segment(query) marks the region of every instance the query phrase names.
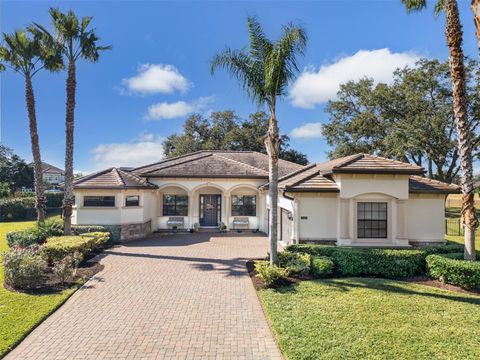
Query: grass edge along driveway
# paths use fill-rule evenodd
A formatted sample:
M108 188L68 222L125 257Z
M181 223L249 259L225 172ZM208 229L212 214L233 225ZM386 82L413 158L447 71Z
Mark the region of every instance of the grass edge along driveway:
M371 278L340 278L301 282L295 285L276 290L268 289L259 291L259 297L271 324L283 354L288 359L423 359L429 358L442 359L480 359L480 296L448 291L417 284L399 281Z
M7 250L6 237L7 232L25 229L35 225L35 221L27 221L23 222L18 222L0 223L0 359L4 356L32 330L60 306L78 289L79 285L66 289L61 292L48 294L36 295L6 290L3 286L4 277L3 264L1 253Z

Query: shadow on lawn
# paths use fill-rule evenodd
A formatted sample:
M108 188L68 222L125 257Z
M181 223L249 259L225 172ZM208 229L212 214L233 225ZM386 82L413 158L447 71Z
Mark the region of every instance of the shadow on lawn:
M394 281L386 279L370 278L345 278L341 279L333 279L315 280L322 284L333 288L341 292L347 292L357 288L362 288L378 290L391 293L395 293L405 295L415 295L434 298L449 300L471 304L480 305L480 297L475 297L475 295L468 297L460 295L452 295L435 291L431 288L424 286L425 290L424 292L418 291L401 286L395 285ZM281 293L297 293L298 284L294 284L290 286L276 289L276 292ZM402 284L409 284L411 283L402 282Z

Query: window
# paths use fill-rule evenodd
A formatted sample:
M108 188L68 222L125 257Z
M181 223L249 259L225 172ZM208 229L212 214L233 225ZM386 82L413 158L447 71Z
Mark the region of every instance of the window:
M163 216L188 216L188 196L184 195L163 195Z
M132 196L127 196L126 195L125 204L126 207L130 207L139 206L139 195L136 195Z
M232 197L232 216L256 216L256 196L252 196L246 195L242 196L234 195Z
M83 201L83 206L86 207L115 207L115 196L84 196Z
M373 202L368 202L360 203L357 203L357 234L358 238L387 238L387 203Z

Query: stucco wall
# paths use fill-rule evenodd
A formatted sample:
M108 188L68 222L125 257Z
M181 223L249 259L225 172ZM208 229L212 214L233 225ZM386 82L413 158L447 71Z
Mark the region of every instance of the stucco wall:
M302 196L297 198L298 202L298 211L299 213L297 217L299 222L299 240L311 240L336 239L337 235L337 204L338 202L336 194L318 194L317 196L313 195L306 197Z
M411 198L407 202L407 236L409 240L428 241L440 241L444 240L445 217L444 203L445 199L444 195L421 195L411 194Z
M352 198L362 194L371 193L379 193L400 199L409 199L408 176L402 175L380 175L358 174L341 174L339 175L335 175L335 181L340 184L340 198Z

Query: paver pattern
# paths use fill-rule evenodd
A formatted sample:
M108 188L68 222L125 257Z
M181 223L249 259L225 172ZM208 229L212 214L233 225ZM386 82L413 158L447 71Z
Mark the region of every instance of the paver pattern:
M8 355L7 359L197 359L282 359L245 267L246 260L266 256L269 243L267 237L211 234L187 234L170 236L157 236L132 242L109 250L101 261L106 268L72 296L62 307L39 326L15 349Z

